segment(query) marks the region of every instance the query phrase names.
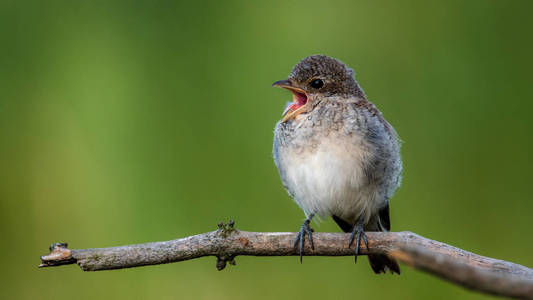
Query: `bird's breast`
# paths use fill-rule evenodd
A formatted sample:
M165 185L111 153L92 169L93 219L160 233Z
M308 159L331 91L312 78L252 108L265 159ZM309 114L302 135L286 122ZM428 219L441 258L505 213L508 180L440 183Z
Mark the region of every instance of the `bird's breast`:
M298 137L294 137L292 143L283 145L279 150L278 167L285 185L295 201L307 214L316 213L322 216L336 215L350 221L360 216L370 216L373 208L373 200L375 196L375 189L369 181L365 173L366 163L372 160L372 153L362 137L355 135L346 135L341 130L315 136L301 137L305 140L298 141Z

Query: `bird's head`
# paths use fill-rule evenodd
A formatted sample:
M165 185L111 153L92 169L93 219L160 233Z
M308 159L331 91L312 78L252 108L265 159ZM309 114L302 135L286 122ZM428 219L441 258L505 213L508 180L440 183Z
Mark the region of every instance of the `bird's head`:
M355 96L364 97L364 94L354 78L354 71L338 60L324 55L313 55L303 59L292 69L287 80L276 81L273 86L284 88L292 92L293 96L293 102L284 110L282 122L294 118L301 113L305 113L309 112L321 101L327 100L327 97L343 96L347 97L351 97Z

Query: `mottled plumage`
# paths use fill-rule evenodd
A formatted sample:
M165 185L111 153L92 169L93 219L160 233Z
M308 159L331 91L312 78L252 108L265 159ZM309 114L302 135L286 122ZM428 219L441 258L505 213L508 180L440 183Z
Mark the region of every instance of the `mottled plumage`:
M396 133L373 104L369 102L354 78L354 72L339 61L329 57L316 55L305 58L291 70L288 80L274 84L292 90L295 97L308 97L288 112L289 116L277 123L274 133L273 156L283 184L291 197L302 208L309 220L315 213L323 217L331 216L344 231L358 233L358 241L361 233L365 239L363 230L372 231L385 231L390 229L388 201L400 184L402 167L399 142ZM399 268L395 261L385 256L370 256L371 265L376 273L389 269L399 273ZM362 227L356 228L359 223Z

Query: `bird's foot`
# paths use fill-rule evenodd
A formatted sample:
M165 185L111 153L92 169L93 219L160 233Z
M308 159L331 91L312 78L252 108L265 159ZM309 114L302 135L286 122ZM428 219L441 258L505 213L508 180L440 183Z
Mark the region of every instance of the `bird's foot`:
M313 215L310 215L304 222L301 226L298 234L294 243L294 248L299 247L299 252L300 260L301 264L303 260L303 252L305 236L307 235L309 242L310 247L314 250L314 246L312 236L312 232L314 232L314 230L309 226L310 222Z
M356 264L358 258L361 239L362 238L366 246L366 247L368 251L368 244L367 237L364 231L364 225L362 221L358 221L354 227L352 231L348 247L351 247L355 239L355 257L354 259Z

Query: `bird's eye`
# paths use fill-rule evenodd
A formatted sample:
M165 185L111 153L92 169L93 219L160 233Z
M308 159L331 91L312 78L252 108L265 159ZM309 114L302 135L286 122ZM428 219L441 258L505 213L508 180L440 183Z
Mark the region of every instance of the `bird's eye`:
M313 80L310 84L310 86L316 89L318 89L322 87L324 83L323 82L321 79L317 79Z

